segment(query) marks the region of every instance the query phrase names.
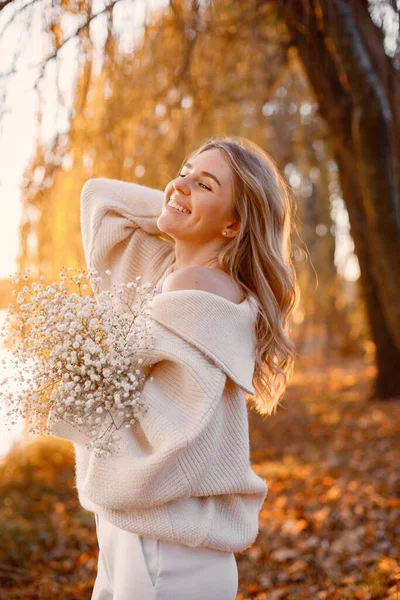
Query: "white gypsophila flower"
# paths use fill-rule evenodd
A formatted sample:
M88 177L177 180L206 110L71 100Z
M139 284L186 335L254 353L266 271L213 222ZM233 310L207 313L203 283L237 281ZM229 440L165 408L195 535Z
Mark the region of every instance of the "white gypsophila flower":
M134 282L119 285L117 289L100 292L96 287L102 280L94 269L88 269L87 277L95 291L95 296L84 296L81 291L87 289L83 273L69 278L79 289L79 293L69 292L64 284L69 277L61 273L62 284L53 283L45 287L41 284L24 285L18 294L15 304L10 304L4 327L5 334L11 345L10 360L16 366L16 376L11 379L18 384L18 392L3 390L10 381L9 377L1 381L2 401L9 403L7 415L11 423L15 417L29 414L34 433L41 433L40 425L46 416L46 433L51 433L51 423L58 419L67 420L72 426L82 430L90 440L89 447L100 456L106 456L115 451L118 438L117 433L121 428L128 429L146 409L141 394L146 377L139 367L143 362L139 350L153 347L151 332L151 316L147 307L155 292L148 282L141 286ZM129 300L133 292L135 303Z

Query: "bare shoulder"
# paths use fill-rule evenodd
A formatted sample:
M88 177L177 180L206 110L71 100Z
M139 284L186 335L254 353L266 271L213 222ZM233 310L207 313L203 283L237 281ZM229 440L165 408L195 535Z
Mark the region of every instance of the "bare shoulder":
M190 289L203 290L223 297L235 303L240 303L243 299L243 294L231 277L219 269L211 269L201 266L194 266L181 269L169 274L164 281L162 288L162 292Z

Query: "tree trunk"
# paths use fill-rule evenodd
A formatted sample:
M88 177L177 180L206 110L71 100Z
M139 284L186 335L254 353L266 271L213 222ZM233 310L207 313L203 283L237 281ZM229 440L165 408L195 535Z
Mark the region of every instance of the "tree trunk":
M362 189L362 199L369 243L372 247L371 262L378 285L377 291L381 298L384 311L395 341L400 350L400 304L399 300L400 284L400 205L394 170L394 163L392 149L392 131L393 123L391 106L362 38L358 24L347 0L319 0L327 39L332 43L334 48L331 52L338 72L341 76L344 93L347 93L352 103L352 117L351 121L353 146L356 153L356 167Z
M351 234L355 245L355 249L360 266L360 291L365 302L371 337L376 347L376 355L377 377L374 383L374 388L371 397L390 398L400 394L400 380L397 374L400 372L400 351L395 344L389 329L383 312L375 278L370 266L370 248L367 242L366 231L362 214L363 208L356 174L347 156L343 158L339 152L335 152L335 159L339 167L340 179L341 186L344 197L352 197L352 201L347 204L351 226Z
M312 3L283 0L277 0L278 11L288 27L317 99L320 113L330 131L332 148L338 165L343 195L349 214L352 235L361 270L360 285L365 301L372 339L376 346L376 359L378 372L373 395L385 398L400 394L400 379L396 374L400 366L400 326L399 303L400 280L392 273L400 268L400 261L395 259L400 255L399 237L397 232L396 193L393 177L393 166L396 162L389 153L389 165L383 165L383 172L373 173L378 180L389 178L380 188L388 190L390 198L384 203L383 215L374 220L373 206L375 212L380 210L378 183L373 186L374 193L366 192L365 185L360 184L359 168L364 172L363 178L369 180L371 173L365 174L369 167L372 148L370 137L365 141L368 132L361 134L354 130L354 102L344 81L344 75L338 68L337 59L333 58L332 38L328 37L321 19L322 12L316 11ZM390 222L390 243L376 243L377 238L386 234L383 225L389 217ZM377 264L391 265L391 272L377 273ZM392 86L390 77L380 75L394 91L398 95L398 86ZM355 151L360 144L365 144L369 150ZM385 148L386 159L390 150L390 146ZM383 138L387 140L388 132L386 127ZM398 128L398 119L392 121ZM375 256L380 253L384 254L384 258ZM340 34L340 21L336 33ZM374 64L378 64L378 59L375 55ZM329 17L338 20L339 15ZM382 61L387 68L387 60ZM363 102L362 95L358 101ZM384 103L386 110L389 104Z

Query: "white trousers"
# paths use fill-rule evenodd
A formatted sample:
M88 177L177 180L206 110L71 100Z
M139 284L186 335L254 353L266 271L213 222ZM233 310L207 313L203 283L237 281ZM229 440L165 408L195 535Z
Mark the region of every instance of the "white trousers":
M97 576L90 600L236 600L238 585L238 570L234 552L224 552L208 548L197 548L138 535L119 528L108 521L102 516L95 513L96 529L99 548Z

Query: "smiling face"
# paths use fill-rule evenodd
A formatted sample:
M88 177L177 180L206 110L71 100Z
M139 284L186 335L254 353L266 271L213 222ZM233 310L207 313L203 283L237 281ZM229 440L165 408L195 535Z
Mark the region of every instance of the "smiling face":
M176 178L168 183L164 191L164 201L162 211L157 221L158 228L172 237L179 246L179 242L192 245L193 253L197 253L199 260L215 255L237 233L239 224L232 216L233 200L233 178L230 166L219 149L211 149L201 153L184 165ZM174 200L179 204L189 210L190 214L174 209L169 204L170 200ZM199 255L199 249L201 245L203 249ZM223 235L222 231L226 231L227 235ZM185 251L186 261L188 253Z

